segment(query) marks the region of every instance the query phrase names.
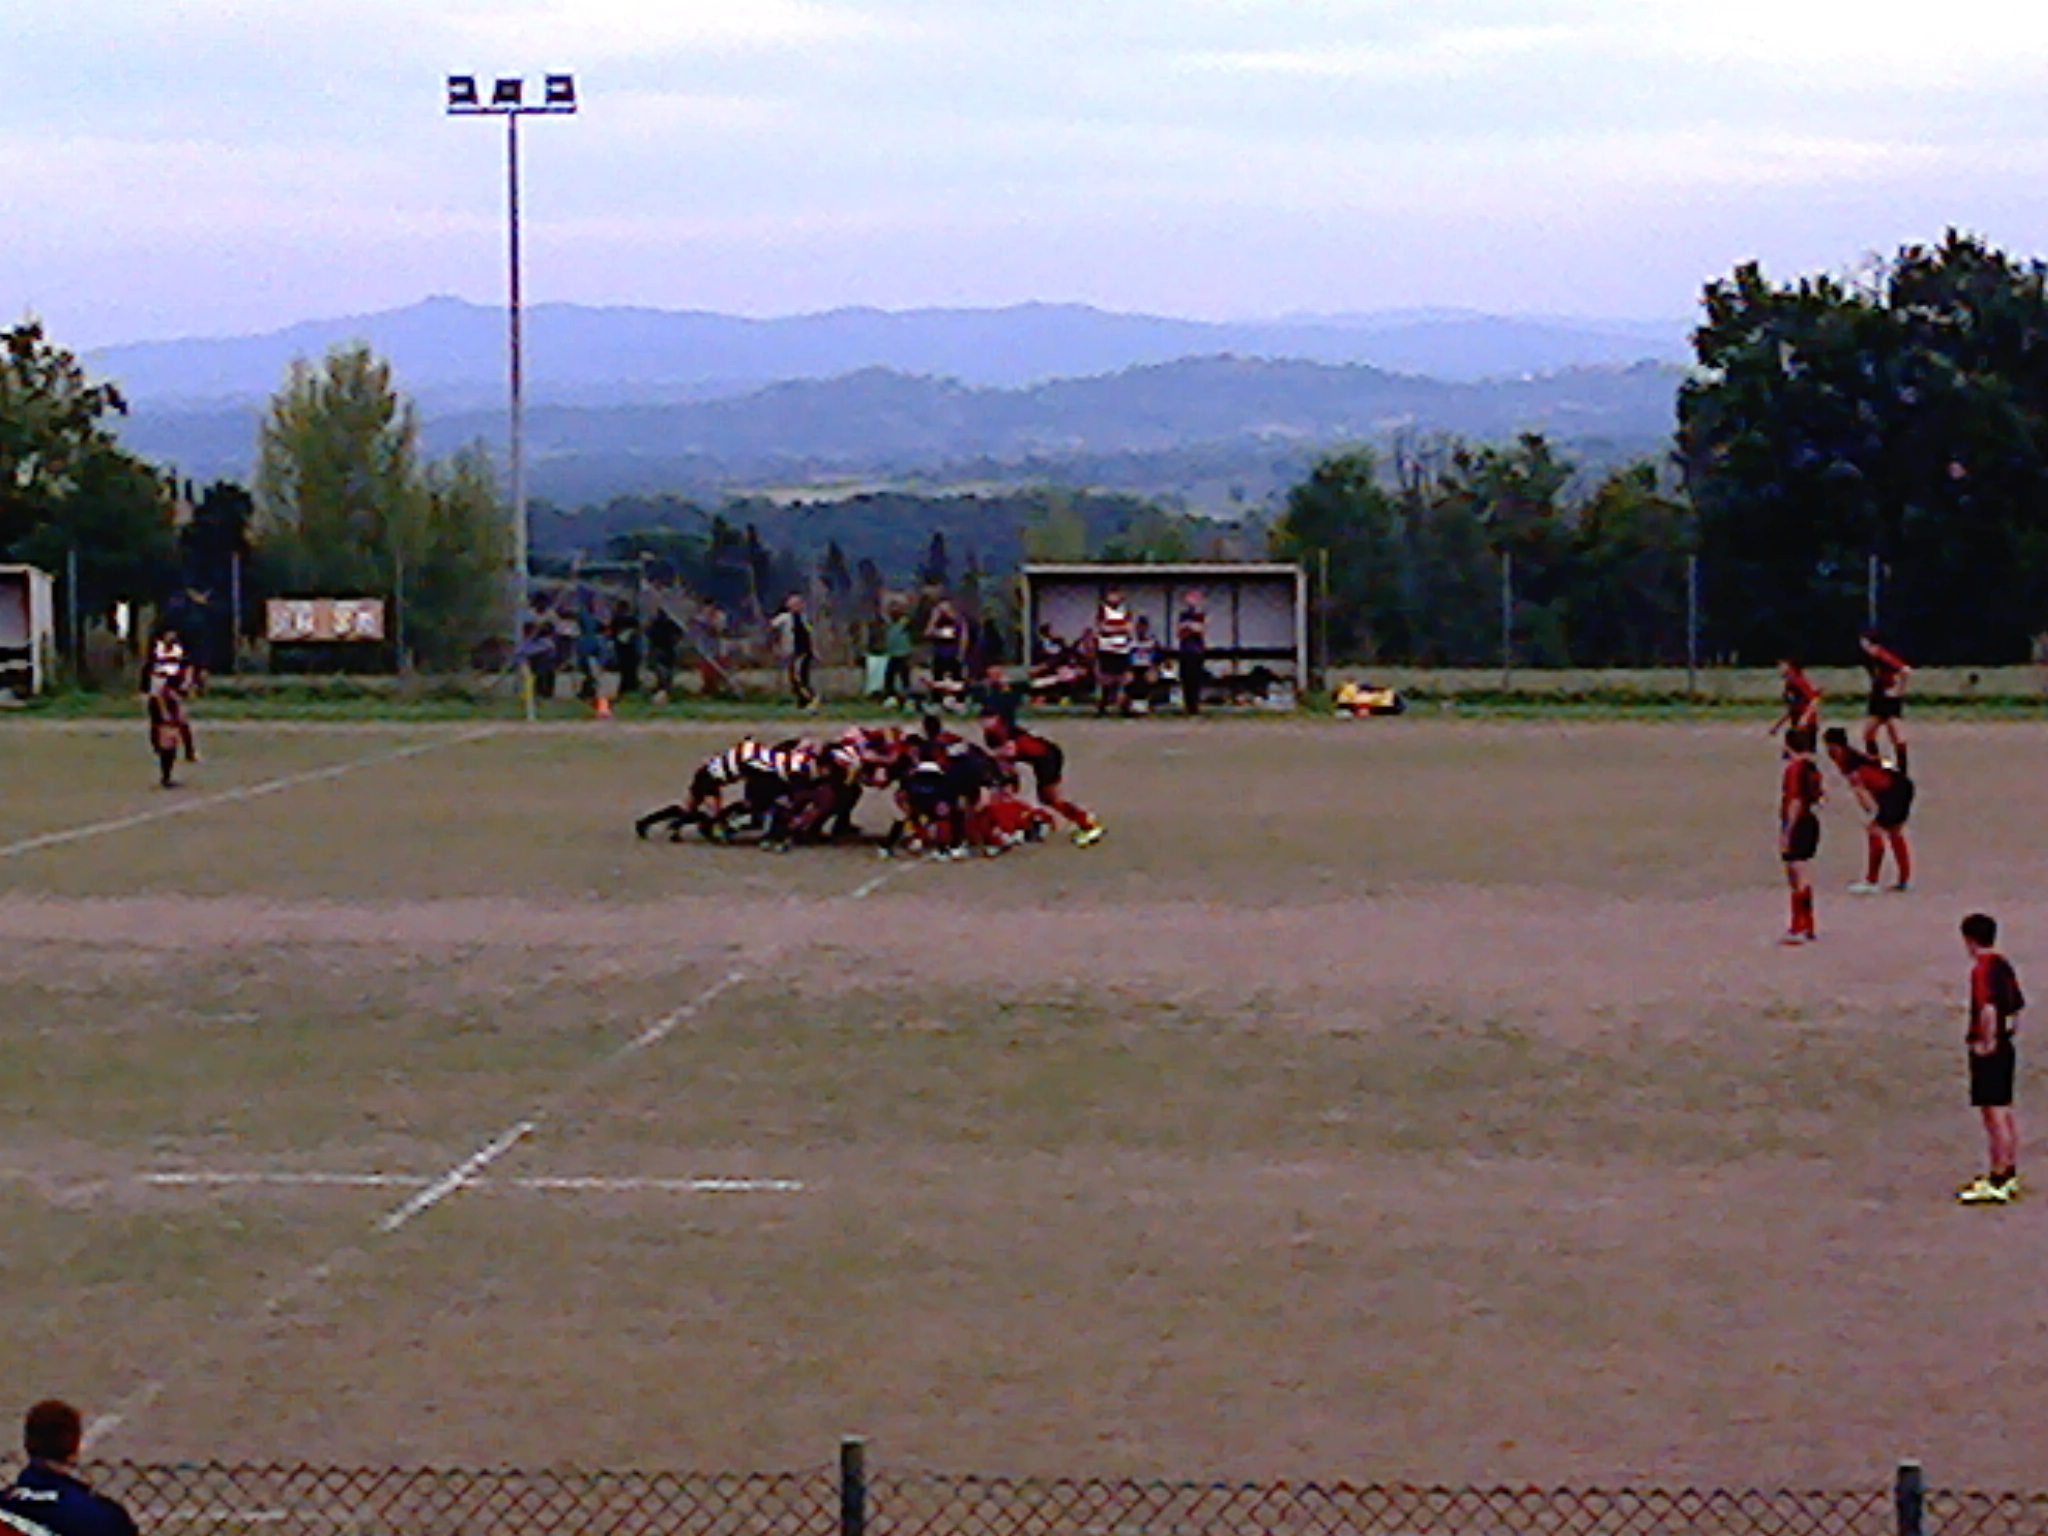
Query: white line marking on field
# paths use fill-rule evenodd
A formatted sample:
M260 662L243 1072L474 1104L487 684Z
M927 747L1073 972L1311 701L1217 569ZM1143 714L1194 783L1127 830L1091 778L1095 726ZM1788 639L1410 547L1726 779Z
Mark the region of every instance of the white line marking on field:
M410 1200L389 1213L379 1224L379 1230L386 1233L394 1232L450 1195L538 1128L535 1120L527 1120L514 1125L438 1178Z
M558 1108L605 1077L620 1064L658 1044L721 995L752 978L753 971L735 967L686 1003L657 1019L624 1044L561 1084L522 1120L435 1179L411 1199L377 1221L373 1236L390 1235L460 1190L484 1183L476 1175L555 1117ZM87 1450L96 1449L105 1438L160 1397L172 1376L189 1373L192 1353L175 1366L150 1379L108 1413L89 1422L85 1437ZM265 1316L276 1316L295 1300L325 1283L346 1259L362 1257L361 1244L343 1245L269 1294L258 1310ZM862 900L907 867L898 864L842 896L817 903L826 907L838 900ZM324 777L398 755L388 754L321 773ZM734 1187L702 1191L740 1193L739 1181L724 1181ZM770 946L764 959L777 953L794 939ZM476 739L496 732L494 727L460 739ZM408 749L406 756L433 749L429 746ZM771 1181L790 1185L792 1192L802 1187L796 1181ZM277 781L277 788L309 777L297 776L291 781Z
M801 1179L721 1176L672 1177L630 1176L544 1175L506 1179L477 1176L463 1180L461 1188L479 1191L517 1190L539 1192L732 1194L804 1192L808 1187ZM154 1188L298 1187L303 1188L418 1189L436 1182L427 1176L384 1173L257 1171L181 1171L140 1174L138 1182Z
M129 830L222 805L245 802L308 784L332 780L366 768L395 762L495 735L500 728L494 726L437 739L194 798L181 799L145 812L30 837L0 846L1 859Z

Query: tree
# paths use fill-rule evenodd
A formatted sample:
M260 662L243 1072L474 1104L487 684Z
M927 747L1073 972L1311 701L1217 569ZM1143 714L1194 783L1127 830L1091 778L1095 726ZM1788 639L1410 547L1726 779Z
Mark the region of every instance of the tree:
M480 444L473 444L449 458L429 465L425 473L426 517L417 565L404 574L406 646L424 667L443 669L473 664L479 647L487 640L512 641L506 622L503 576L513 563L513 545L508 513L489 454Z
M2019 262L1952 230L1936 247L1909 246L1860 281L1814 276L1775 286L1751 263L1705 289L1706 320L1694 337L1701 373L1681 390L1679 444L1688 489L1699 512L1706 613L1715 648L1754 657L1846 655L1865 611L1867 575L1874 560L1883 578L1882 621L1922 660L1989 661L2022 656L2048 616L2048 382L2048 285L2041 262Z
M56 505L79 486L92 460L116 449L103 418L126 411L125 402L115 385L89 383L75 356L47 340L39 323L27 322L0 333L0 549L11 550L53 516Z
M1565 602L1573 652L1607 665L1648 666L1673 664L1686 659L1687 560L1695 537L1691 507L1664 491L1656 464L1640 463L1610 472L1579 510L1573 536Z
M1378 460L1368 448L1328 457L1313 468L1308 479L1290 492L1283 515L1272 531L1270 549L1275 558L1300 562L1318 579L1327 574L1326 588L1318 596L1333 658L1403 654L1409 647L1404 618L1402 526L1394 500L1380 480Z
M1024 559L1036 563L1069 563L1087 560L1089 551L1087 522L1068 495L1054 491L1045 493L1044 499L1025 524L1021 540Z
M483 451L473 447L428 470L420 463L417 412L395 388L390 366L361 344L333 349L319 368L300 360L273 401L262 429L255 493L255 533L266 577L273 590L314 595L380 594L390 601L406 648L433 666L459 664L485 641L510 632L510 541L505 510Z
M272 582L281 589L328 596L373 592L393 598L401 569L419 570L428 511L418 452L419 430L415 409L394 388L391 368L363 345L335 348L318 369L301 359L293 364L286 385L272 400L261 432L255 489L257 536Z
M163 474L118 446L105 419L127 409L115 385L89 382L74 355L48 341L40 325L30 321L0 333L0 559L24 561L61 574L76 560L80 591L72 596L86 611L116 599L153 601L167 589L172 577L174 538L172 488Z

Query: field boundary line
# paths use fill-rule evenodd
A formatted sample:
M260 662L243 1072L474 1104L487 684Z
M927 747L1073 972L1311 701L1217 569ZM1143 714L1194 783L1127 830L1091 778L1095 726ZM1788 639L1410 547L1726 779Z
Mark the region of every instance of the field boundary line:
M499 734L503 727L491 726L329 765L165 805L143 812L37 835L0 846L1 859L129 830L223 805L242 803L313 783L329 781L363 769L405 760L449 747L471 743Z
M337 1276L341 1270L367 1258L366 1244L389 1236L477 1180L485 1168L559 1118L565 1105L612 1074L619 1066L662 1042L720 996L752 979L766 963L801 938L795 933L768 945L746 965L734 966L688 1001L655 1019L626 1041L565 1080L535 1103L524 1117L436 1177L410 1199L379 1218L361 1239L346 1243L299 1271L255 1306L255 1315L270 1319ZM188 1373L199 1354L196 1346L86 1425L85 1447L95 1450L105 1439L156 1402L175 1378ZM909 867L899 863L850 890L796 907L794 916L866 897Z
M791 1178L705 1175L672 1177L648 1176L572 1175L528 1175L514 1178L470 1176L460 1186L470 1190L578 1193L675 1193L692 1194L800 1193L809 1189L804 1181ZM436 1182L431 1176L414 1174L260 1170L192 1170L149 1172L136 1176L138 1182L150 1188L213 1189L257 1187L366 1189L425 1188Z

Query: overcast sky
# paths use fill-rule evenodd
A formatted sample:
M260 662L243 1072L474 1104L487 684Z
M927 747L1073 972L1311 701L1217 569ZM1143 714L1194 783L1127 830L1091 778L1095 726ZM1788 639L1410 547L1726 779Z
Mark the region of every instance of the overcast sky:
M504 297L503 127L443 114L446 74L576 73L581 114L523 124L528 299L784 314L841 306L993 305L1041 298L1212 318L1434 306L1642 317L1687 315L1703 281L1750 257L1781 274L1843 268L1956 223L2030 256L2048 233L2048 7L1797 0L499 0L8 0L0 8L0 319L39 313L64 345L248 331L452 294L495 304Z

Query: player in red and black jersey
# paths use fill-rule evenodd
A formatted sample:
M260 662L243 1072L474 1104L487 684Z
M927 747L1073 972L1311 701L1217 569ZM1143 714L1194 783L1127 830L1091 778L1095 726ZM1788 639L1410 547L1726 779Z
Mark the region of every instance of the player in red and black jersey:
M1897 883L1890 888L1901 893L1909 889L1912 877L1912 853L1905 829L1916 791L1910 776L1849 745L1846 730L1831 728L1822 735L1828 755L1846 780L1867 817L1867 869L1863 880L1851 885L1852 894L1872 894L1879 891L1887 846L1891 851L1897 871Z
M1783 711L1766 734L1774 734L1784 729L1800 729L1819 732L1822 691L1810 679L1798 659L1787 657L1780 661Z
M1996 950L1998 927L1993 916L1975 912L1962 920L1961 933L1971 960L1966 1038L1971 1104L1978 1109L1986 1133L1989 1156L1989 1172L1958 1192L1958 1199L1967 1204L2008 1204L2020 1195L2020 1184L2017 1165L2019 1142L2014 1106L2016 1069L2016 1020L2026 1003L2011 961Z
M1048 808L1074 824L1073 840L1077 846L1088 847L1101 840L1106 830L1100 820L1064 796L1062 788L1065 758L1061 747L1017 722L1014 712L991 712L983 718L984 743L1000 762L1013 770L1026 765L1032 771L1037 799Z
M1781 782L1779 809L1779 849L1790 891L1790 925L1781 942L1792 946L1816 940L1813 892L1806 868L1819 849L1820 827L1817 811L1825 793L1821 773L1813 756L1815 742L1811 731L1787 730L1785 737L1785 762Z
M1879 734L1889 735L1895 760L1901 772L1908 771L1908 750L1901 724L1907 679L1912 669L1902 658L1882 644L1875 630L1865 629L1859 638L1863 666L1869 677L1868 713L1863 730L1864 752L1876 756Z

